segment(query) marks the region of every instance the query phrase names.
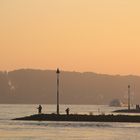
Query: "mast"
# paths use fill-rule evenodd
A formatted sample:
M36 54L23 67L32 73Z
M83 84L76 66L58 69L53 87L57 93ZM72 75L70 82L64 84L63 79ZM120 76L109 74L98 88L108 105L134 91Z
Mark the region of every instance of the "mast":
M128 85L128 110L130 110L130 85Z

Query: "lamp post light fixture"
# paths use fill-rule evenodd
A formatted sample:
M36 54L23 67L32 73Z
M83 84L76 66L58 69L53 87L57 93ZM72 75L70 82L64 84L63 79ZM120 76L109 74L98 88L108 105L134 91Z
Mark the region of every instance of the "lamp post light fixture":
M57 115L59 115L59 77L60 71L58 67L56 71L57 77Z

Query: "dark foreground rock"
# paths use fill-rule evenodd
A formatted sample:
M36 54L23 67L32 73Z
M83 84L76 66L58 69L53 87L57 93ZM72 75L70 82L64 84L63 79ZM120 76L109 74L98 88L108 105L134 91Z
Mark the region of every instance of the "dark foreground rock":
M19 120L36 121L75 121L92 122L140 122L140 116L134 115L136 116L128 115L79 115L79 114L77 115L73 114L69 115L65 115L61 114L63 115L49 114L37 114L33 115L24 117L12 119L15 120Z

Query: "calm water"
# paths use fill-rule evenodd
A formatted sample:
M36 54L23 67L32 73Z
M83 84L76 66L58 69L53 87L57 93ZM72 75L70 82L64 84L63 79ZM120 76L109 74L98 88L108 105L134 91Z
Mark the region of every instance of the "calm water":
M117 123L95 122L49 122L41 121L43 122L35 121L12 121L11 119L16 117L20 117L28 115L34 114L38 111L36 109L37 105L0 105L0 140L140 140L140 124L138 123ZM98 114L103 113L107 114L116 109L117 108L113 108L106 106L88 105L84 106L80 105L61 105L61 113L65 113L64 111L67 106L71 109L71 113L77 113L88 114L92 112L94 114ZM53 105L43 105L43 112L46 113L51 113L55 112L55 106Z

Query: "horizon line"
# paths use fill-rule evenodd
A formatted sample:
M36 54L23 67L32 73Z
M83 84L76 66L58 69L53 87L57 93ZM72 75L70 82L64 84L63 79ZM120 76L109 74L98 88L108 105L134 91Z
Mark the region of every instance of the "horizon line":
M61 69L59 66L60 71L65 72L72 72L84 74L85 73L91 73L103 75L119 76L140 76L139 74L116 74L118 73L115 74L110 74L112 73L108 74L110 73L104 73L92 71L88 70L90 71L85 71L71 70L67 70ZM8 70L0 70L0 72L8 72L6 73L20 70L33 70L48 71L56 71L57 69L59 67L56 67L56 69L49 69L43 68L45 69L41 68L20 68Z

